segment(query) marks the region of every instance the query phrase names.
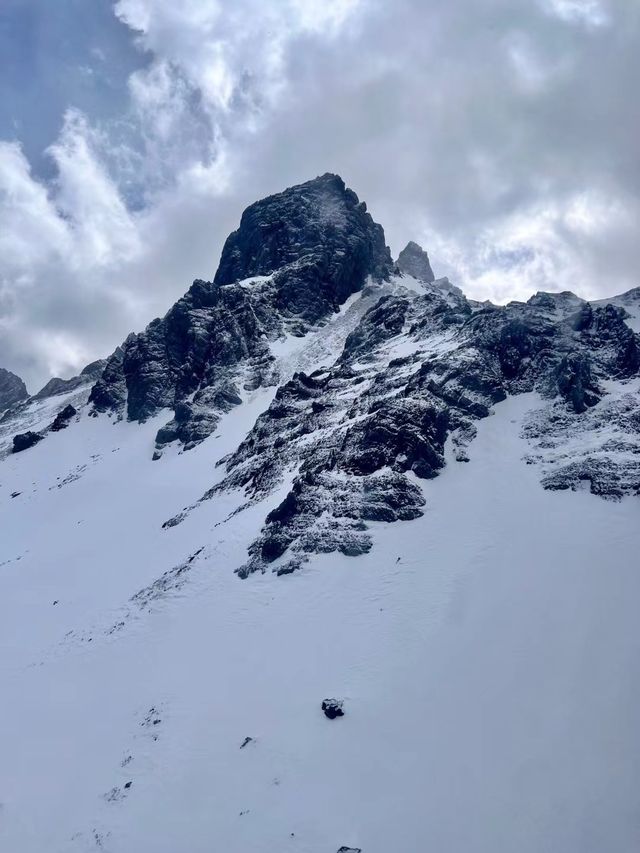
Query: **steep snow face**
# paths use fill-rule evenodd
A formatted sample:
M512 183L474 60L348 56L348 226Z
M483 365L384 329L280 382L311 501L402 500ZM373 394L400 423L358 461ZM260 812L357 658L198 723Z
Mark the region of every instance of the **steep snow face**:
M263 388L223 418L217 434L191 451L153 463L148 456L161 415L143 425L88 418L3 463L0 622L4 695L0 729L1 848L28 853L107 850L120 853L228 850L244 853L337 851L342 844L375 853L397 850L551 851L628 853L638 844L637 700L638 507L635 498L612 503L587 494L542 490L536 466L522 463L529 446L520 434L530 414L544 404L535 393L511 397L480 423L466 464L457 463L451 442L445 450L448 465L437 479L421 484L427 511L415 521L371 524L374 549L354 560L337 552L312 558L304 571L285 578L269 573L240 582L234 574L264 514L259 504L235 514L240 498L227 494L201 505L180 526L162 530L162 521L209 485L215 460L228 453L270 399ZM328 695L344 699L345 716L330 722L319 706Z

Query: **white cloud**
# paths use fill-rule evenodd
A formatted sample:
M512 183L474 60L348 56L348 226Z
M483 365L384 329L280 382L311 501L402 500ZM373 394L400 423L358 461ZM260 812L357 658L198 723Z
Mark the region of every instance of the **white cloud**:
M544 0L544 7L552 14L556 15L566 22L582 24L589 28L596 28L608 25L611 21L609 11L605 3L600 0Z
M72 110L66 114L63 129L58 140L49 150L57 168L55 200L56 213L65 223L72 242L72 250L69 257L74 267L80 271L95 266L109 264L115 256L123 263L132 260L140 248L132 217L100 159L97 150L99 139L82 114Z
M0 237L0 260L3 266L5 276L25 274L25 258L29 261L28 265L45 263L53 253L66 251L69 243L67 227L52 207L45 187L32 179L29 165L18 143L0 142Z

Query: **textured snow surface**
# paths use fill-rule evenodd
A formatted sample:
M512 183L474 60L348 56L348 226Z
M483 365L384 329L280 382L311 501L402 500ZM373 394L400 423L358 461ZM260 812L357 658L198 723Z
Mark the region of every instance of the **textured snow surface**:
M86 417L24 453L5 458L0 469L0 680L0 849L9 853L212 853L334 853L343 845L371 853L542 853L635 853L640 847L640 736L638 726L640 640L637 613L640 597L638 500L604 501L584 492L547 492L540 487L540 467L522 461L532 448L521 436L530 411L544 404L535 394L510 398L479 424L466 464L451 461L436 480L421 483L428 504L423 519L371 526L376 547L356 559L335 554L313 557L303 570L281 579L270 573L240 581L234 573L262 522L266 508L258 503L233 516L243 496L229 494L201 504L177 527L162 529L162 522L199 498L222 473L214 462L235 448L276 390L263 388L223 418L215 434L193 450L151 462L154 436L166 412L142 425ZM345 716L330 722L320 708L327 695L343 698Z

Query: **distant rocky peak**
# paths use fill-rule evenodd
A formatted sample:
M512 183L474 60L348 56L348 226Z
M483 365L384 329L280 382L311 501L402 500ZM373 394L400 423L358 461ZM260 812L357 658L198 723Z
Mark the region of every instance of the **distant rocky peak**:
M99 379L107 363L105 359L93 361L83 368L79 375L74 376L68 379L64 379L57 377L52 378L34 395L33 400L39 400L67 393L77 388L90 382L94 382Z
M22 379L15 374L3 368L0 368L0 412L29 397L25 384Z
M420 245L412 241L410 241L400 254L397 262L397 266L401 272L410 275L419 280L430 283L434 281L435 277L431 267L428 254L424 251Z

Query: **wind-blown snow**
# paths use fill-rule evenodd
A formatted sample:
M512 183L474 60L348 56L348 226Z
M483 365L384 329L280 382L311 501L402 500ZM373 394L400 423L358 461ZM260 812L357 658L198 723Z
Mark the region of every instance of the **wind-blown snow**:
M334 554L312 558L303 571L282 579L268 573L241 582L234 574L265 515L261 503L233 516L242 496L230 494L199 505L179 526L162 530L161 523L198 498L221 473L213 464L236 446L275 391L263 388L223 418L215 434L193 450L151 462L154 437L166 414L141 425L86 417L24 453L6 458L0 471L0 636L3 695L0 718L0 849L20 853L109 852L335 853L341 845L363 848L363 853L410 851L631 853L639 848L638 724L640 637L637 627L639 526L637 499L606 502L588 494L543 491L538 467L522 462L530 447L520 435L529 411L543 404L534 394L510 398L479 424L466 465L452 460L438 479L422 484L428 504L423 519L372 526L376 547L356 559ZM326 696L344 698L345 717L329 722L319 707Z

